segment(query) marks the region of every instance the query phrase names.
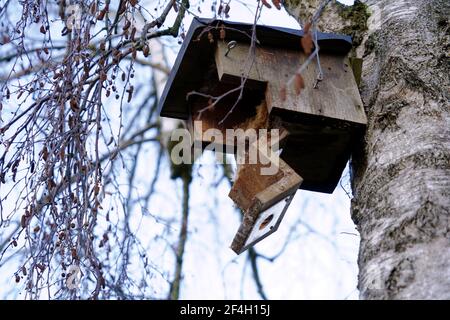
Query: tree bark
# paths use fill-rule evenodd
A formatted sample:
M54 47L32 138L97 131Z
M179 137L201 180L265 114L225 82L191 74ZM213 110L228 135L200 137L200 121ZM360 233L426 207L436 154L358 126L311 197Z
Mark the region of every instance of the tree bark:
M361 298L370 299L450 299L450 131L449 82L450 66L448 54L450 47L450 34L448 20L450 13L450 4L448 0L364 0L364 5L370 14L365 24L350 14L351 10L333 2L323 14L321 26L326 31L353 33L357 41L354 53L364 59L361 85L360 89L368 119L368 124L364 140L355 150L351 163L353 197L351 207L352 218L360 232L359 273L358 286ZM321 1L315 0L289 0L284 4L290 13L303 20L311 14Z

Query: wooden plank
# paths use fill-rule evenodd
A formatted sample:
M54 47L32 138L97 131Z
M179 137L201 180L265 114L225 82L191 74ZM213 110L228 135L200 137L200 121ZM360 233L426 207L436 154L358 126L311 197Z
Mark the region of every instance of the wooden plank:
M300 95L296 95L292 87L288 89L287 100L283 102L279 94L280 90L306 59L305 55L300 51L266 47L262 48L256 47L253 63L249 64L249 44L240 43L225 56L228 49L226 43L218 42L215 57L219 79L227 81L239 81L243 73L248 72L249 79L256 81L267 81L266 101L270 113L274 109L291 111L349 121L360 124L366 124L367 120L349 60L346 56L339 56L327 54L320 54L321 65L325 78L314 88L318 71L316 62L311 63L302 74L305 81L306 86Z
M232 243L231 247L235 252L239 254L249 246L256 243L275 231L284 215L285 208L272 214L275 215L272 227L265 230L261 226L260 216L262 212L267 210L294 194L302 182L302 178L278 156L267 156L260 152L259 162L255 164L242 164L239 168L237 177L230 191L229 196L244 213L244 218ZM274 165L277 169L276 173L271 175L264 175L260 169ZM254 237L250 244L247 240L252 233ZM255 143L249 148L255 148L257 144ZM265 140L261 143L268 143ZM259 228L256 232L254 228ZM266 165L261 164L270 162ZM269 144L273 144L272 140Z

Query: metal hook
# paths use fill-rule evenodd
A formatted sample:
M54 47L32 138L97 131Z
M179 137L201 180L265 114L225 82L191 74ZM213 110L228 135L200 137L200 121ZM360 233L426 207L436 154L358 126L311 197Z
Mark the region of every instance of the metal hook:
M232 49L236 47L237 43L237 42L233 40L231 41L227 44L227 50L225 54L226 57Z
M320 83L323 79L323 75L322 72L318 72L320 73L318 74L315 82L313 86L314 89L317 89L318 87L319 81Z

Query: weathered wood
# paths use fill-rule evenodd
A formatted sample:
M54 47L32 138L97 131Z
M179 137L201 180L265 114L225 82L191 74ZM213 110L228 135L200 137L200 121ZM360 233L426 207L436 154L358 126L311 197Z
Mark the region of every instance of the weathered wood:
M280 157L305 179L301 186L302 189L327 193L332 193L338 183L342 173L350 156L352 146L356 138L362 136L361 128L347 127L342 126L342 123L335 121L334 125L330 120L306 122L303 118L303 122L296 123L292 122L283 124L289 134L286 140Z
M280 90L307 57L300 51L266 47L256 48L253 63L247 64L249 45L240 43L225 56L227 49L226 43L218 43L215 58L219 80L225 83L238 83L243 73L247 73L253 84L267 83L265 95L271 120L277 119L288 130L289 135L280 157L305 179L300 187L307 190L330 193L334 190L350 156L352 144L362 133L367 120L349 60L347 57L340 55L320 54L321 64L325 78L314 86L318 72L316 63L312 62L302 74L306 85L298 96L292 88L288 88L285 102L280 97ZM245 68L251 65L251 70Z
M226 43L218 42L215 56L219 78L223 82L238 82L243 74L248 74L249 79L258 82L267 82L266 100L270 114L276 108L279 114L286 110L311 115L319 115L330 118L343 120L360 124L366 124L367 120L349 60L346 56L321 53L320 60L324 76L315 89L314 86L318 72L318 68L315 62L311 63L302 74L306 86L299 96L295 94L293 88L288 88L287 101L282 101L280 94L280 88L284 86L305 60L306 56L300 51L266 47L262 48L257 47L253 58L249 57L249 44L240 43L225 56L228 49Z
M256 135L247 129L280 129L283 142L281 156L271 157L268 166L261 162L238 164L238 175L229 195L244 212L244 218L231 247L238 254L276 230L293 196L298 188L329 193L333 191L349 158L353 142L360 137L367 121L350 63L347 55L351 46L351 41L342 36L319 34L320 52L323 79L318 82L319 67L315 60L301 72L306 86L298 96L292 85L287 85L307 57L300 49L301 32L261 27L258 31L258 46L251 51L246 35L250 29L236 31L236 24L223 40L213 41L188 38L184 56L178 57L175 67L180 70L167 80L170 87L163 96L162 115L187 119L195 142L201 142L201 147L224 152L237 153L250 143L250 150L254 150L265 135L260 132ZM276 162L278 171L265 175L261 171L273 166ZM227 43L233 39L238 45L230 50ZM201 95L188 94L189 98L185 101L186 94L194 90ZM280 95L280 91L287 86L286 97ZM213 39L218 39L212 28ZM200 127L193 124L199 119ZM214 101L215 97L221 97L220 101ZM246 79L243 87L242 76Z
M229 196L244 213L244 218L232 243L231 247L235 252L239 254L247 247L256 243L275 231L284 215L285 208L283 207L272 214L273 221L271 226L266 229L264 228L263 221L259 221L260 214L296 192L302 182L302 178L281 159L276 156L269 157L261 152L259 152L258 163L252 164L242 164L239 168L237 177L230 191ZM262 174L261 168L271 166L277 166L277 174L267 175ZM246 243L248 238L255 228L258 228L255 238L250 244ZM257 145L266 142L261 140L249 147L255 149ZM267 165L261 164L270 162Z

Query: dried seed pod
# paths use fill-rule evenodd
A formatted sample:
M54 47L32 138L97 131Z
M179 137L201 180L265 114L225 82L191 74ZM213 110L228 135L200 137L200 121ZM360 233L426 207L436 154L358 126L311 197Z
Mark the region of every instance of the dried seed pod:
M131 21L130 20L126 20L125 25L124 23L123 30L125 31L129 29L131 25Z
M107 77L106 73L102 70L100 73L99 77L101 81L106 81L107 79Z
M279 10L281 10L281 7L280 0L272 0L273 5Z
M311 22L308 22L308 24L307 22L303 28L304 35L305 34L309 33L310 30L312 25Z
M107 9L106 11L106 7L105 9L101 10L97 16L97 18L96 16L97 20L102 21L104 19Z
M121 0L120 5L120 6L117 12L117 13L119 16L123 14L126 10L126 5L127 1L123 1L123 3Z
M48 157L48 151L46 146L44 146L44 148L42 150L42 157L44 161L47 161Z
M282 102L286 101L287 97L287 90L285 85L283 85L280 90L279 95Z
M100 190L99 185L97 184L95 184L94 189L94 195L98 195Z
M148 57L150 53L150 50L148 45L145 45L143 49L143 53L144 57Z
M70 107L73 112L75 112L79 110L78 102L77 102L75 98L72 98L70 101Z
M26 228L27 224L27 217L24 215L22 215L21 220L21 226L22 228Z
M90 13L93 17L94 16L97 10L97 4L95 0L91 5L90 8Z
M301 90L305 87L304 82L304 80L301 74L297 73L295 74L294 83L294 87L297 94L298 96L301 92Z
M313 46L312 36L311 33L306 33L301 39L301 45L304 51L307 55L311 54Z

